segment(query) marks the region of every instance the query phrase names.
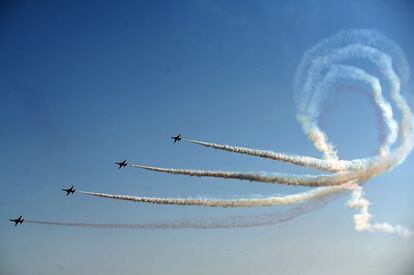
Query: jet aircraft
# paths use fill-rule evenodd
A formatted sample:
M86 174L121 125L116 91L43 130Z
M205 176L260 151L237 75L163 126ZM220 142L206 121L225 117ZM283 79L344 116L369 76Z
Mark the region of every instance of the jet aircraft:
M119 165L118 169L123 168L121 167L126 167L128 163L127 162L125 159L124 161L120 162L115 162L115 164Z
M69 187L71 188L65 189L63 189L61 190L66 192L66 196L67 196L72 193L73 194L74 193L76 189L75 190L74 186Z
M174 140L173 143L175 143L178 141L181 141L182 138L180 134L176 135L178 136L172 137L170 137Z
M16 225L21 224L24 222L24 218L23 220L21 215L19 218L15 219L10 219L9 221L16 223L14 225L14 226L18 226Z

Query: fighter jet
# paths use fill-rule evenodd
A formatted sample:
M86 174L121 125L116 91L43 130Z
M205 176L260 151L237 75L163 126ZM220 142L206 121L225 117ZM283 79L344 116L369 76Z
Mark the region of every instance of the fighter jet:
M180 134L176 135L178 136L172 137L170 137L174 140L173 143L175 143L178 141L181 141L182 138Z
M18 219L10 219L9 221L16 223L13 225L17 226L18 224L22 224L24 222L24 218L23 220L21 215Z
M75 190L74 186L70 186L72 187L67 189L63 189L61 190L66 192L66 196L67 196L72 193L73 194L74 193L76 189Z
M115 162L115 164L119 165L118 169L123 168L121 167L126 167L128 163L127 162L125 159L124 161L120 162Z

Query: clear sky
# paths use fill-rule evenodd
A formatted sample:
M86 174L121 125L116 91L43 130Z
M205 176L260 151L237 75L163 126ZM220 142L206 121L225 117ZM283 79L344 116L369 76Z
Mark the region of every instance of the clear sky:
M94 198L78 194L66 198L59 189L73 185L82 190L122 194L168 197L200 196L226 198L246 196L296 193L306 189L228 180L198 178L161 174L129 168L118 170L113 161L126 159L130 162L167 167L245 171L310 172L293 166L210 150L183 142L173 145L169 136L181 133L185 137L203 140L320 157L297 124L292 83L296 67L305 51L320 40L345 28L375 28L397 42L406 53L410 65L414 67L414 7L411 1L199 1L35 1L3 1L0 7L0 180L0 274L302 274L410 274L413 269L413 241L387 235L355 232L352 223L353 210L345 208L346 198L335 201L324 208L285 223L251 229L189 230L110 230L58 227L30 224L14 227L8 222L9 218L21 215L28 219L101 223L143 223L270 213L279 208L227 209L148 205ZM340 157L347 159L371 155L378 146L379 133L375 111L367 98L359 93L336 93L322 113L322 122L331 140L337 145ZM376 220L414 227L412 211L414 204L414 156L410 156L400 167L366 184L366 195L373 203L371 208ZM413 98L412 90L407 97Z

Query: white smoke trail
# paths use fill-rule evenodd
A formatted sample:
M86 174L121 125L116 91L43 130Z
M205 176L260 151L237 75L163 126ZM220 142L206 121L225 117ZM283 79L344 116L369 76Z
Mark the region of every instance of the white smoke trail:
M132 164L128 166L164 173L184 175L200 177L211 177L227 179L233 179L244 180L254 182L258 182L289 185L306 186L331 186L343 184L343 181L349 181L349 179L343 180L342 177L329 175L299 175L279 173L275 173L269 174L264 172L260 173L254 172L241 172L219 171L198 170L186 169L182 169L164 168Z
M365 174L376 174L380 171L386 171L400 164L412 150L413 144L413 117L405 99L400 95L401 82L393 68L393 63L399 65L403 85L409 77L409 68L403 53L396 44L377 32L370 30L359 30L357 31L342 32L335 36L320 43L307 52L298 69L296 80L296 91L302 96L298 106L299 113L298 118L308 136L312 129L320 130L315 122L318 116L318 104L322 99L321 94L328 92L327 85L323 86L319 83L327 82L329 75L334 80L341 77L356 77L349 74L339 74L332 71L332 67L338 67L334 64L352 56L367 59L379 67L381 72L390 83L392 99L402 114L402 120L399 132L401 140L400 146L389 155L388 152L391 145L396 141L398 126L392 116L392 111L390 106L381 95L381 88L379 81L360 71L358 79L371 84L375 98L375 102L383 114L384 121L389 131L387 138L379 150L380 157L372 158L372 164L367 167ZM368 201L362 198L362 189L357 189L354 193L349 205L362 211L354 217L356 230L364 230L394 233L404 236L412 235L411 231L401 226L393 226L385 223L381 224L369 224L370 215L368 211ZM317 143L323 143L325 147L329 147L323 132L320 139L311 140L319 150L320 147ZM331 70L323 79L323 66ZM320 150L329 156L329 150ZM350 46L342 47L349 42ZM351 73L357 72L356 67ZM303 77L306 71L307 78ZM361 44L369 45L370 47L365 46Z
M301 62L298 66L295 76L294 86L298 108L299 111L308 104L310 99L316 91L316 87L323 76L324 68L327 62L319 62L324 58L330 57L331 63L338 63L350 57L370 59L362 54L358 54L358 50L352 52L350 51L337 57L337 61L332 59L336 57L331 54L329 54L338 49L345 48L352 44L356 44L377 49L380 52L386 53L390 56L395 67L398 71L402 84L406 83L410 74L410 69L404 53L396 43L392 41L376 30L370 29L364 29L360 30L349 30L341 31L333 36L323 40L305 52Z
M176 221L156 223L113 224L97 223L83 223L61 222L52 221L30 220L25 220L25 223L56 226L103 229L122 229L145 230L159 230L182 229L222 229L245 228L263 226L267 226L289 221L297 217L304 215L321 208L339 196L335 195L326 198L308 203L305 205L299 205L283 211L279 211L267 214L248 216L236 216L212 218L195 219L184 221Z
M350 58L362 58L371 62L379 68L384 76L390 81L392 95L399 91L399 80L392 67L390 56L381 51L389 52L397 64L401 65L401 74L405 83L409 75L409 68L403 53L396 44L375 30L355 30L351 31L341 32L333 37L322 41L307 52L298 68L295 84L296 93L301 97L298 103L298 119L302 124L308 136L310 131L317 131L321 130L315 125L313 125L318 114L313 112L310 101L320 101L327 90L321 90L317 87L323 77L323 73L332 65ZM322 143L322 145L314 145L319 146L332 147L327 143L325 134L321 132L321 137L312 141L315 143ZM396 125L388 125L392 127ZM327 151L325 155L330 153ZM390 140L392 143L392 136Z
M363 191L361 186L354 186L354 190L352 193L352 197L350 201L348 201L347 206L353 209L359 210L359 213L354 215L354 223L356 231L362 231L379 232L391 234L396 234L400 236L405 238L413 236L414 232L407 228L403 226L399 225L393 225L386 223L370 223L372 216L369 212L369 206L370 202L365 198L363 196Z
M398 125L393 116L392 107L385 99L382 94L382 89L378 78L372 76L366 72L356 67L347 65L332 65L329 71L319 85L318 90L326 92L336 82L339 77L343 79L359 80L360 81L365 82L372 88L372 96L383 118L384 123L388 128L388 134L382 145L379 147L378 153L383 156L389 153L390 147L396 140L398 136ZM314 97L307 108L309 113L308 117L312 117L313 122L317 120L319 116L319 105L321 98L319 97ZM372 158L366 158L357 161L361 163L367 163L372 161ZM353 160L348 162L353 163Z
M409 76L409 66L401 49L393 42L375 30L352 30L341 32L330 38L323 40L306 52L298 68L295 80L295 87L299 100L297 118L305 133L317 150L323 153L325 160L303 156L291 155L209 143L187 140L197 144L212 148L276 160L335 173L334 175L295 175L276 173L272 174L174 169L137 165L131 166L164 173L225 178L292 185L315 186L320 187L307 192L284 196L275 196L264 198L246 198L226 200L211 199L139 197L88 192L81 193L99 197L137 202L162 204L191 205L214 207L246 207L284 205L291 205L321 200L331 195L353 190L353 196L347 206L361 211L354 218L356 231L364 230L395 233L401 236L411 236L413 232L401 226L393 226L385 223L381 224L371 223L368 208L369 203L362 195L362 183L392 169L404 161L414 147L414 118L408 105L400 92ZM352 80L367 84L371 87L374 103L381 112L384 124L388 130L387 135L374 157L344 161L338 159L334 145L328 142L327 135L318 127L318 121L320 104L332 86L340 80ZM359 68L346 64L340 64L350 59L363 59L377 66L384 78L389 82L391 99L401 114L400 126L394 118L391 105L382 94L382 87L379 79ZM399 145L392 146L399 139Z
M343 173L339 173L334 175L326 175L322 174L316 175L303 175L279 173L253 172L241 172L219 171L200 170L184 169L164 168L132 164L128 166L136 168L163 173L184 175L200 177L210 177L228 179L234 179L257 182L298 186L314 187L337 186L356 181L362 183L387 171L400 162L400 157L405 157L405 151L400 148L388 158L378 158L372 164L367 162L364 168Z
M336 172L359 169L363 168L365 164L363 160L355 160L351 161L341 160L324 160L308 156L281 153L277 152L253 149L242 147L220 144L206 142L189 139L182 139L184 140L202 146L220 150L253 156L263 158L284 162L306 167L313 168L323 171L332 172Z
M266 207L278 205L291 205L313 201L316 201L331 195L349 191L349 188L345 186L338 186L334 187L319 188L306 192L283 196L274 196L259 198L240 198L236 199L194 198L169 198L145 197L100 193L84 191L78 191L80 193L97 197L141 203L145 203L167 205L177 205L215 207L228 208L253 207Z

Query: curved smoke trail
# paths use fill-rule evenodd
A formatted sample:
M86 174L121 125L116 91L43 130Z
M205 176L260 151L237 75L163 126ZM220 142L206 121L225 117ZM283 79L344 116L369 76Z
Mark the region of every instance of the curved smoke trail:
M222 199L188 198L169 198L145 197L100 193L84 191L79 191L79 193L92 196L104 198L128 201L139 203L145 203L165 205L199 206L228 208L251 207L266 207L278 205L292 205L305 202L316 201L331 195L337 194L343 192L349 191L351 187L338 186L334 187L320 188L306 192L284 196L272 196L261 198L255 198L225 199L227 200Z
M244 228L263 226L267 226L289 221L299 216L304 215L321 208L334 199L339 198L336 194L320 200L310 202L305 205L299 205L283 211L279 211L267 214L250 216L235 216L225 217L196 219L185 221L154 223L119 224L107 223L80 223L62 222L35 220L25 220L26 223L57 226L89 228L104 229L149 229L154 230L181 229L221 229Z
M368 180L392 169L402 163L412 150L414 143L414 118L408 105L401 93L410 74L410 70L404 54L397 44L375 30L351 30L342 32L323 40L307 51L298 67L295 78L295 86L297 105L297 120L301 124L306 136L323 155L323 159L297 155L292 155L192 140L187 141L206 147L280 161L334 173L330 175L301 175L253 173L175 169L136 165L134 167L165 173L237 179L252 181L293 185L315 186L319 188L310 191L284 196L275 196L264 198L250 198L230 200L210 199L139 197L88 192L82 193L99 197L147 203L185 205L193 205L213 207L248 207L257 206L288 205L322 200L329 196L347 191L352 193L352 197L347 206L360 212L354 216L355 229L359 231L365 230L375 232L394 233L407 238L413 234L410 230L401 226L393 226L386 223L371 223L371 216L368 210L369 202L364 198L361 185ZM321 103L336 83L343 80L357 82L370 87L373 101L380 112L387 133L374 156L365 158L345 161L338 159L334 145L328 141L327 136L319 126L319 111ZM348 64L356 60L365 60L378 68L382 76L389 84L392 103L400 113L401 119L399 125L395 119L392 106L384 96L380 79L361 68Z
M337 176L325 175L300 175L276 173L269 174L265 172L260 173L254 172L242 172L220 171L197 170L165 168L132 164L128 166L163 173L175 174L202 177L208 177L228 179L235 179L247 181L289 185L308 186L330 186L342 184ZM333 180L337 178L338 180Z
M342 171L358 169L362 168L363 161L361 160L348 161L342 160L333 160L327 161L320 159L308 156L289 154L277 152L261 150L235 146L220 144L206 142L188 139L183 139L183 140L199 145L210 148L247 155L268 159L289 163L296 165L317 169L322 171L331 172L338 172Z

